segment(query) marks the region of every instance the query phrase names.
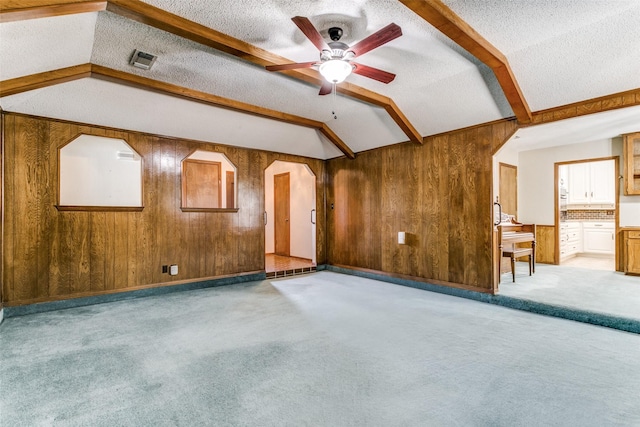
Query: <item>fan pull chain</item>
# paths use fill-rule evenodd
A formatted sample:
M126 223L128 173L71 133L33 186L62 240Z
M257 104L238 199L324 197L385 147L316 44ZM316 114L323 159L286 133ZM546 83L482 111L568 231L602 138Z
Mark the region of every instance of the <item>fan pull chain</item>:
M337 92L336 88L336 84L334 81L333 86L332 94L333 98L333 107L332 114L334 119L337 119L337 115L335 111L336 109L336 92Z

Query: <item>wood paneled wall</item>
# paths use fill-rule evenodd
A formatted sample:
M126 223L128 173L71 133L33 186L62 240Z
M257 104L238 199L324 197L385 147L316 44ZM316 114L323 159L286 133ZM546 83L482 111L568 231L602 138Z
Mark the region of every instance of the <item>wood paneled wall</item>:
M16 305L128 290L227 275L264 270L264 170L275 160L307 163L317 177L317 212L324 213L325 161L302 157L156 136L5 113L4 118L5 211L3 247L4 251L2 276L5 305ZM143 158L144 208L142 212L97 212L59 211L55 208L58 184L58 148L80 133L125 139ZM237 166L238 212L182 212L180 208L180 161L196 149L222 152ZM319 214L317 229L317 261L324 264L326 255L324 215ZM161 273L161 265L179 264L179 275L173 276Z
M515 121L504 121L425 139L423 145L401 144L359 154L355 160L339 159L328 160L327 217L327 257L330 264L375 270L386 273L421 278L486 291L492 290L492 155L516 129ZM407 245L397 245L397 234L400 230L407 233Z
M554 264L555 262L556 241L555 226L549 225L536 225L536 262L541 263Z

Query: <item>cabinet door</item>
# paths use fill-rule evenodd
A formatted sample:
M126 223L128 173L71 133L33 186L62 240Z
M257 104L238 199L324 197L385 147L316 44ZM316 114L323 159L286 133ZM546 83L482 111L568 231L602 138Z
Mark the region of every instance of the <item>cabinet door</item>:
M589 191L590 203L597 204L615 204L615 169L614 160L607 160L605 161L601 161L589 163L590 169L590 189Z
M614 254L615 243L613 230L591 229L584 228L584 252L591 253L610 254Z
M624 135L624 184L624 191L625 195L640 195L640 132L636 133Z
M585 204L589 202L589 172L588 163L576 163L568 165L569 171L569 178L568 204Z
M640 238L627 238L626 259L625 272L631 273L640 274Z

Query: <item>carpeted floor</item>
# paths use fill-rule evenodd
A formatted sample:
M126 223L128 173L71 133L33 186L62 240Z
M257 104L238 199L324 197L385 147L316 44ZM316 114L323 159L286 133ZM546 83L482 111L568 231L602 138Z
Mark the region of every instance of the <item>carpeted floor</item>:
M165 295L6 319L0 329L0 426L9 426L551 426L640 426L640 335L513 310L488 304L332 272L321 272L308 275Z
M536 264L536 273L528 277L528 268L525 263L518 263L516 281L512 282L511 273L502 274L499 289L499 295L543 303L555 306L573 308L633 319L640 320L640 276L626 275L620 272L541 264Z

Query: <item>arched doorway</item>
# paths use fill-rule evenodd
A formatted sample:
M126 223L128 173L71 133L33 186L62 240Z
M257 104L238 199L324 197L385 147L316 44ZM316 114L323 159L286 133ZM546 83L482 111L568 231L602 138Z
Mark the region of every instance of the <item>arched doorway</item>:
M306 164L281 161L274 161L265 171L265 269L268 277L276 277L303 273L316 270L316 176Z

